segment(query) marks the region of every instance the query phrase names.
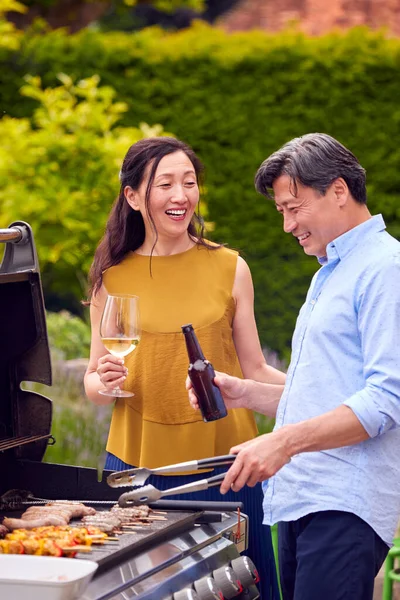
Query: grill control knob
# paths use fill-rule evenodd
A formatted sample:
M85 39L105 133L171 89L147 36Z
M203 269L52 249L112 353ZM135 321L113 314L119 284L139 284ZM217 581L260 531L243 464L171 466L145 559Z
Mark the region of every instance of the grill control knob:
M239 594L243 589L241 584L232 568L228 566L223 566L213 572L213 577L216 583L221 590L225 599L229 600L233 598Z
M207 576L194 582L194 587L197 593L199 600L225 600L222 592L214 580L211 576Z
M200 600L198 595L194 589L190 588L186 588L178 592L173 594L173 600Z
M259 575L255 566L252 560L246 556L241 556L231 561L231 566L236 575L236 579L240 581L244 589L259 582Z

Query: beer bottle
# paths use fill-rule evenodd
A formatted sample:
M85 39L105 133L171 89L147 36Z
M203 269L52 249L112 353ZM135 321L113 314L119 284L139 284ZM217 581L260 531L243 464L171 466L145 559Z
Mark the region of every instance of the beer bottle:
M211 363L205 358L191 323L181 327L184 334L190 364L189 365L188 373L195 393L198 399L199 406L204 422L213 421L227 416L227 411L220 390L214 383L215 372Z

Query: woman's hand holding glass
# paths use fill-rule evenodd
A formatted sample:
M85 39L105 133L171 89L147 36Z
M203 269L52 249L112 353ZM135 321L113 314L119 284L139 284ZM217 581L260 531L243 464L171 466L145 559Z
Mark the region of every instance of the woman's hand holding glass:
M128 371L124 364L124 360L110 354L107 354L98 360L97 373L103 386L111 392L117 387L122 386L126 378Z
M99 394L118 397L129 397L135 394L118 388L126 380L127 370L124 364L124 357L134 350L139 342L141 333L138 303L138 296L123 296L109 295L104 306L100 327L100 335L104 346L109 353L98 360L97 372L105 389L99 390Z

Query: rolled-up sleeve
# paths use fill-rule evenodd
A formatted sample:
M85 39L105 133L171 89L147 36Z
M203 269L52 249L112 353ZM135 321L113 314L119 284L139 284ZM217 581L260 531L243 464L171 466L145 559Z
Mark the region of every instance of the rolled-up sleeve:
M358 327L364 364L363 368L365 383L365 387L345 400L344 404L353 410L370 437L375 437L400 426L400 254L395 254L377 268L371 268L361 281L356 292L355 300L358 317Z

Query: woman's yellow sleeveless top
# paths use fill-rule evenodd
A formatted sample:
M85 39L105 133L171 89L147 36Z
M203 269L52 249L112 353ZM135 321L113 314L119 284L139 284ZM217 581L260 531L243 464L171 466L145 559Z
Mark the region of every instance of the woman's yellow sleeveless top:
M245 409L231 409L225 418L209 423L203 422L200 412L193 410L189 403L185 385L189 361L181 325L192 323L205 356L217 370L236 376L242 376L232 337L232 328L235 311L235 302L232 296L238 253L223 247L211 250L197 245L188 251L168 256L145 256L131 252L121 263L107 270L104 276L104 284L109 294L131 294L139 296L142 336L136 350L125 358L128 375L123 387L135 393L134 397L117 399L114 407L107 446L107 450L130 465L152 468L178 462L226 454L232 446L255 437L257 433L253 412Z

